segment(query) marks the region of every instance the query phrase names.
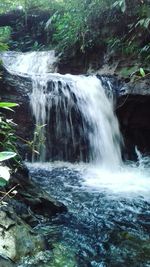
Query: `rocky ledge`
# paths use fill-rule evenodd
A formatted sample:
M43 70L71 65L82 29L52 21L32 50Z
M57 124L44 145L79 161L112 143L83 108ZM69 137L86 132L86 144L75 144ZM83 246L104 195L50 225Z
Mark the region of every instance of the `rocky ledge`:
M0 267L9 267L16 266L16 263L20 261L24 257L28 256L32 256L46 249L46 241L43 236L42 236L33 230L33 227L37 225L39 221L44 219L51 220L52 216L56 215L61 212L66 212L67 210L65 206L61 203L50 197L45 191L41 189L33 182L29 176L27 168L25 166L21 166L12 178L9 184L6 189L6 192L0 192L0 254ZM15 186L17 193L15 197L12 197L11 192L9 195L7 192L10 192Z
M120 89L117 98L116 113L119 121L120 127L124 140L124 154L125 158L133 160L136 158L135 147L143 154L147 156L150 152L150 125L149 121L150 115L150 77L146 77L144 78L138 78L134 82L130 82L126 83L124 81Z

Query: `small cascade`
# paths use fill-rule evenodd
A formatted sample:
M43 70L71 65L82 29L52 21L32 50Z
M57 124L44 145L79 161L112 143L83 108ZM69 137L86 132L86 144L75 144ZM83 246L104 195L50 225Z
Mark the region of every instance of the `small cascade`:
M119 130L118 123L113 111L113 107L112 98L107 97L101 82L96 76L77 76L68 74L64 75L54 73L56 60L53 52L34 52L32 53L12 55L12 59L4 54L3 59L4 67L10 72L22 76L30 77L32 80L32 91L30 95L30 99L33 115L35 119L36 128L34 135L34 145L35 150L39 151L40 156L33 154L33 161L45 161L53 159L70 161L74 160L83 161L91 161L105 165L118 166L121 162L121 153L120 149L121 137Z
M57 59L55 55L55 50L50 50L52 51L30 52L25 53L8 51L9 52L0 53L0 58L2 59L4 67L12 74L14 74L26 77L31 76L35 74L39 74L40 75L44 73L49 73L57 71L56 65Z

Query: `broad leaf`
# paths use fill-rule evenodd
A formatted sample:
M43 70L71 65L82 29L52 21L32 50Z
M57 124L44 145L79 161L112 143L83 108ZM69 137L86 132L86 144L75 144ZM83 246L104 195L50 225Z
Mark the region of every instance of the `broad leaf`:
M18 106L18 104L10 102L0 102L0 108L8 109L9 110L14 111L10 108Z
M2 183L4 183L4 180L6 185L7 181L9 181L10 177L10 169L6 166L0 166L0 178Z
M0 162L6 160L7 160L16 156L16 153L15 152L3 151L4 152L0 152Z
M123 0L121 4L121 11L124 13L126 10L126 4L125 0Z
M7 183L8 182L4 179L0 177L0 187L4 187Z

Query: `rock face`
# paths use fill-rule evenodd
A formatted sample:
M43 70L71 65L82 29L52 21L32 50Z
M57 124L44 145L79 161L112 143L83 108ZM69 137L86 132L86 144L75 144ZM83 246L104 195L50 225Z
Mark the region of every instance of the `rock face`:
M0 254L3 255L8 258L15 262L21 259L21 257L37 253L45 248L44 240L41 236L36 234L29 225L25 224L16 214L14 210L9 207L5 207L1 206L0 211ZM4 258L0 259L0 263L4 262ZM12 264L10 261L10 266L14 266ZM5 263L2 264L6 267Z
M136 159L135 146L143 154L150 154L150 138L149 140L150 132L150 125L149 121L150 115L150 79L140 79L138 81L124 85L122 87L117 98L117 102L116 113L119 120L120 126L121 131L123 136L125 145L124 148L124 152L125 158L132 159Z
M15 198L19 202L19 206L17 206L15 202L13 207L18 207L18 212L22 217L22 214L19 211L20 208L22 203L22 208L24 204L25 206L25 212L23 215L28 220L29 215L26 211L26 206L27 208L29 207L31 211L32 212L39 215L39 214L45 216L49 218L55 215L60 212L66 212L67 210L65 206L61 203L57 201L48 194L43 190L36 185L29 176L28 169L24 166L20 168L19 168L16 174L14 175L10 181L10 185L9 186L11 189L14 185L18 185L17 188L17 192L18 192ZM13 206L13 202L11 199L11 203Z
M15 267L16 266L13 261L12 261L8 258L1 255L0 256L0 266L3 267Z
M15 263L20 261L22 257L33 256L42 251L46 250L46 243L44 238L33 230L32 226L36 226L39 222L40 218L44 218L50 220L52 216L56 215L58 213L67 211L66 207L51 197L43 190L38 187L30 178L28 174L28 170L22 165L10 180L10 182L7 188L7 193L16 185L17 194L14 198L10 198L10 196L5 196L5 198L0 198L0 266L7 267L13 267ZM1 194L0 192L0 197L2 197Z

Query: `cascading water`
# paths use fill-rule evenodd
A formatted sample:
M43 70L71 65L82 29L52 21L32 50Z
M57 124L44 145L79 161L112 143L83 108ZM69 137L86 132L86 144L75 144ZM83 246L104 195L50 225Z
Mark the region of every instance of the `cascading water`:
M92 161L106 165L118 166L121 162L121 158L120 145L121 139L117 120L113 112L113 103L106 95L101 82L97 77L93 76L88 77L71 75L49 74L53 68L49 65L53 66L55 61L54 53L47 53L47 57L43 52L39 53L28 53L19 57L16 55L16 60L12 59L3 63L10 73L16 72L23 76L29 76L32 80L32 92L30 96L31 105L36 124L36 130L34 136L35 149L40 152L40 161L44 161L49 160L53 157L51 149L53 140L55 135L55 143L58 144L61 138L64 145L63 152L58 153L57 159L65 160L69 160L69 156L68 153L70 144L72 147L72 153L76 154L76 148L78 143L78 160L82 161L83 159ZM89 149L87 155L83 155L83 147L88 145ZM33 162L37 156L33 154ZM74 119L77 113L78 117ZM46 149L48 143L48 149Z
M139 163L122 163L120 148L121 138L117 120L113 112L112 98L107 96L100 80L94 76L86 76L61 75L57 73L50 73L56 69L50 63L56 61L53 53L49 53L49 61L46 55L44 60L40 59L40 54L34 52L20 55L12 54L12 58L7 54L2 55L4 65L10 73L32 78L32 90L29 96L36 125L36 130L34 135L35 147L41 154L40 161L55 159L70 161L73 154L78 154L78 161L88 161L88 163L49 162L45 163L28 163L27 165L34 180L49 193L67 206L69 212L61 215L49 222L41 222L39 226L40 232L47 233L47 239L54 256L48 250L41 255L32 259L27 257L19 267L54 267L58 266L85 267L150 267L149 229L150 187L150 159L142 156L136 147ZM33 155L33 160L37 160L36 155ZM111 85L108 81L108 86L111 90Z
M57 70L56 64L57 60L55 56L55 52L56 51L52 50L50 51L44 52L26 52L28 53L15 52L7 51L9 52L0 53L0 58L2 59L4 67L11 73L18 75L25 76L29 77L35 74L41 74L49 72L53 72Z

